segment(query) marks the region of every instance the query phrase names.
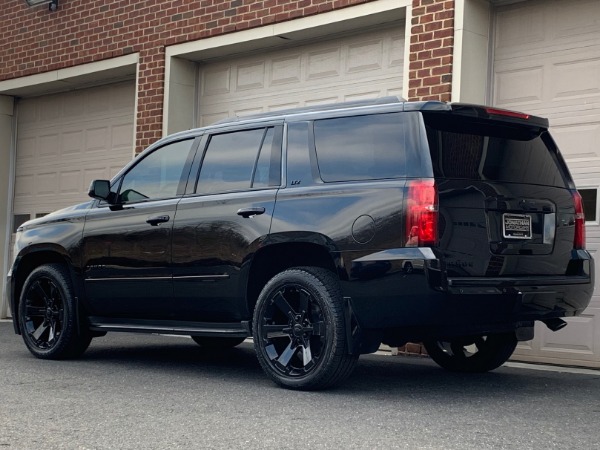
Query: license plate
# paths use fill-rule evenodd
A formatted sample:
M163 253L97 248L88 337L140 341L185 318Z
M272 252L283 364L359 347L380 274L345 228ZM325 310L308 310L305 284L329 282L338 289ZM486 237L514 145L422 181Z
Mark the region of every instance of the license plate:
M511 239L531 239L532 235L531 222L531 216L518 214L503 214L503 237Z

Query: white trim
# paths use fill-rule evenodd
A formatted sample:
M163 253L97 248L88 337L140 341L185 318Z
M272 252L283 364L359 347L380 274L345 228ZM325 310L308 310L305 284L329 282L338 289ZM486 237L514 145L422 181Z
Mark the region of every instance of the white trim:
M345 23L358 21L362 18L397 11L402 11L411 5L411 0L376 0L370 2L316 15L242 31L184 43L167 47L165 52L167 60L178 55L187 59L214 58L243 52L250 48L259 48L282 43L282 39L305 39L322 35L330 35L347 29ZM401 18L391 14L386 20L390 22Z
M404 55L403 72L403 79L402 96L405 100L409 100L410 71L410 66L411 62L410 57L411 51L410 53L412 30L412 2L406 9L405 37Z
M133 53L128 55L46 72L7 80L0 82L0 94L16 96L36 96L68 90L80 87L102 84L134 75L139 59L139 54Z
M171 87L176 87L172 80L183 74L182 66L173 63L173 57L196 62L242 54L260 49L279 48L289 45L297 45L321 37L326 37L358 29L405 20L412 0L375 0L370 2L329 12L251 29L165 47L165 69L163 103L163 136L190 128L189 122L176 124L177 120L169 115L169 105L175 95L170 92ZM407 50L410 46L410 23L406 23L404 78L403 94L408 92L408 71L409 62ZM190 118L199 115L197 102L192 98L190 105L178 105L179 108L185 107ZM193 88L197 89L198 83Z
M584 224L593 226L596 225L600 225L600 186L596 185L595 186L589 185L577 185L577 191L586 190L596 190L596 197L595 214L596 220L586 220Z
M6 318L8 313L8 304L9 300L7 297L6 276L11 267L10 255L12 251L11 246L12 237L14 192L16 159L16 140L17 118L17 109L13 98L12 125L12 130L9 148L9 170L6 211L7 211L6 224L6 230L4 238L4 251L2 256L4 269L1 274L2 278L0 281L0 318Z

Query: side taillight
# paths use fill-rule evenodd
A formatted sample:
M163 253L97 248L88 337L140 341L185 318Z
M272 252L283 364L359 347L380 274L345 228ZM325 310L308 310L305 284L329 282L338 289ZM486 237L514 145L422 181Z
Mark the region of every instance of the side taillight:
M585 242L586 238L585 233L585 217L582 198L578 191L572 191L573 198L575 211L575 228L573 249L585 249Z
M408 195L406 201L407 208L406 215L407 219L406 224L406 247L419 247L436 246L438 237L438 195L434 180L416 180L408 182Z

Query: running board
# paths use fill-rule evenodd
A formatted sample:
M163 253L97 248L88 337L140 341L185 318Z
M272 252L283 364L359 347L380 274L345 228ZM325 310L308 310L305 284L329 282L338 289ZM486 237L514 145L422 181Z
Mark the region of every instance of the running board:
M248 321L244 321L235 323L213 323L178 321L146 320L118 319L100 317L89 317L90 330L102 332L128 332L151 333L184 335L195 336L234 337L251 337L250 324Z

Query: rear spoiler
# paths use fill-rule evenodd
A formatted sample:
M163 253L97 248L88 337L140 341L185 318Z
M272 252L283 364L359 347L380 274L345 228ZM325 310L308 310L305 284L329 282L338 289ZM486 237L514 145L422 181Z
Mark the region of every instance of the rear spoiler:
M449 103L433 101L424 102L405 103L405 111L411 110L438 113L446 113L468 117L514 123L547 129L549 125L548 119L520 112L492 107L487 106L459 103Z

